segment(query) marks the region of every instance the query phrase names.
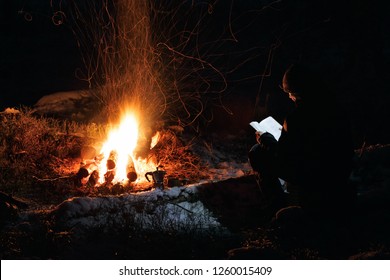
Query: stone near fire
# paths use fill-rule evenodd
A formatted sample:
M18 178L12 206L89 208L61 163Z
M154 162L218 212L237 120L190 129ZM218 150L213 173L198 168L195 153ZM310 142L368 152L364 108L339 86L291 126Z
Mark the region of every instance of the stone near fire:
M97 101L94 94L90 91L86 90L78 90L72 91L56 92L45 96L38 100L38 102L34 105L34 109L37 114L42 115L64 118L76 121L86 121L92 117L95 112Z

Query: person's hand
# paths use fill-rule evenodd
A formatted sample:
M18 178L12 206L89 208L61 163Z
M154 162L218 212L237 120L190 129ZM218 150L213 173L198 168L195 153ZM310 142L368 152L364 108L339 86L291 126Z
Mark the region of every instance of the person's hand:
M258 131L255 132L257 144L258 142L260 145L260 139L262 132Z

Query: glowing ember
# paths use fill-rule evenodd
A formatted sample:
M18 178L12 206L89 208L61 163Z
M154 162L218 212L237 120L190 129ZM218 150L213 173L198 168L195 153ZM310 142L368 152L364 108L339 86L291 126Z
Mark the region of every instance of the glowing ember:
M139 134L137 121L133 115L127 114L122 120L118 128L114 129L110 132L107 140L103 145L101 152L102 158L99 167L99 172L101 175L99 179L99 183L103 183L105 181L112 181L112 183L122 182L128 180L133 181L137 179L137 182L145 181L144 176L145 173L150 170L154 170L156 165L154 162L149 162L145 159L135 159L134 154L138 139ZM134 171L132 175L128 173Z

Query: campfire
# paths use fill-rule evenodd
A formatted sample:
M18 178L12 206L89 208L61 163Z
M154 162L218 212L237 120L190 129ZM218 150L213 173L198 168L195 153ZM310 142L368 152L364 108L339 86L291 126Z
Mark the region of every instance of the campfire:
M98 154L91 159L83 160L82 164L76 176L82 186L95 187L102 186L107 187L111 187L115 185L126 186L130 186L150 181L146 174L150 174L154 170L158 170L158 164L154 157L145 158L137 157L135 153L139 136L139 126L134 115L128 112L122 119L119 125L111 130L108 135L107 139L103 144ZM158 143L160 136L159 131L151 138L150 150Z

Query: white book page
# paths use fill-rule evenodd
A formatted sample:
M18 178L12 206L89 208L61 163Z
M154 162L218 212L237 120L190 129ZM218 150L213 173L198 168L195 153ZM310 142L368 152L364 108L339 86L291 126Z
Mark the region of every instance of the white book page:
M261 132L259 133L263 133L267 132L272 134L275 138L278 141L280 137L282 129L282 125L278 123L275 119L270 116L259 122L261 123L254 121L249 124L255 129L255 130Z

